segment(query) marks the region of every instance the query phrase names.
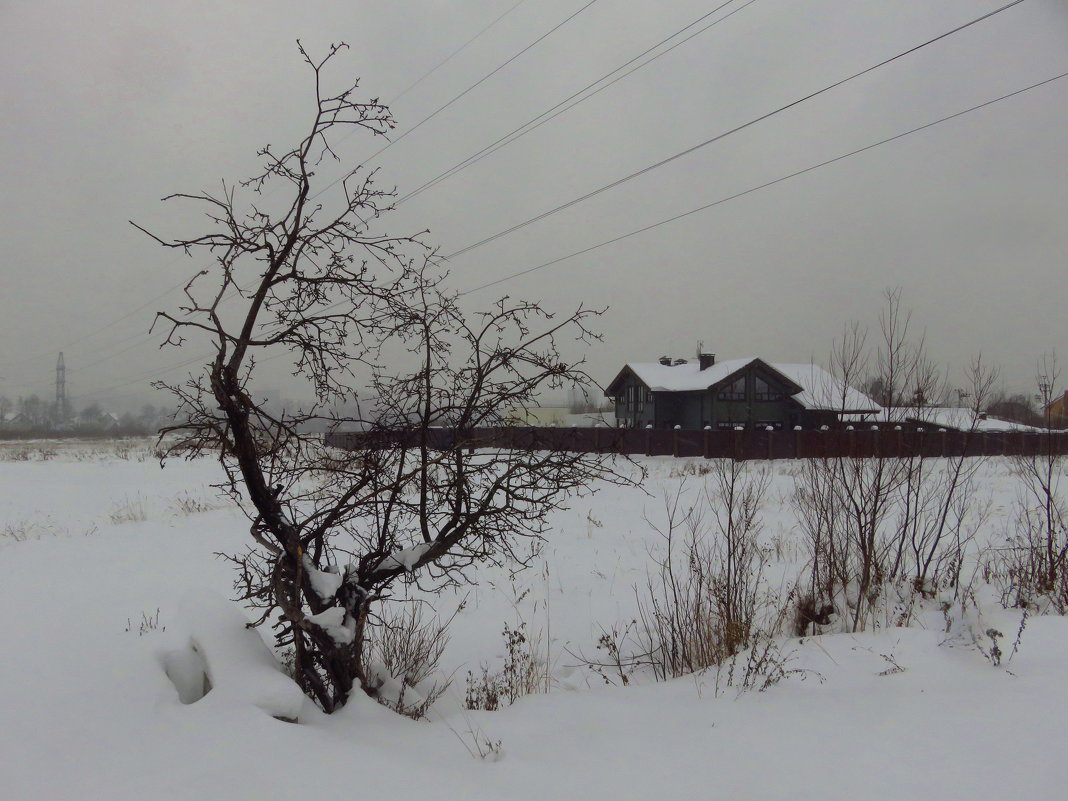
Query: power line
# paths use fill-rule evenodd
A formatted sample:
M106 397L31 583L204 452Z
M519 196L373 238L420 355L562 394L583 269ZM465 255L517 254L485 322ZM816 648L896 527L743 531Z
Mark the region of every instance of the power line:
M421 120L398 137L381 148L364 161L371 162L391 147L401 141L448 108L493 76L540 43L595 4L599 0L589 0L588 2L561 22L526 46L443 105ZM308 199L314 199L343 181L348 176L342 175L321 189Z
M393 102L397 101L462 52L526 1L527 0L519 0L454 51L402 91L394 98Z
M734 194L599 243L464 291L459 295L467 295L546 268L649 231L805 174L935 126L1064 78L1068 76L1065 72L1015 91L911 129L879 141Z
M906 56L988 19L1025 1L1013 0L1007 4L882 61L791 102L719 134L594 190L550 209L535 216L451 253L443 258L453 259L583 202L666 165L783 112L795 107Z
M728 0L721 4L594 81L540 114L536 116L407 194L397 201L398 206L508 145L619 82L634 73L749 6L757 0L750 0L743 5L705 26L642 63L638 64L625 72L626 68L721 10L736 0ZM621 72L612 80L591 92L589 90Z

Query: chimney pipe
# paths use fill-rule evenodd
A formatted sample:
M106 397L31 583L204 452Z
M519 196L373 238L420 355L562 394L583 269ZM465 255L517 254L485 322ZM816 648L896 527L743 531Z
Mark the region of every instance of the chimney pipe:
M714 365L716 357L714 353L699 353L699 369L702 371Z

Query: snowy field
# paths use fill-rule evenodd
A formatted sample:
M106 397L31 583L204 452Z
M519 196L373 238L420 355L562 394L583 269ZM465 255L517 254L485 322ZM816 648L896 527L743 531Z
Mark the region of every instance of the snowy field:
M893 625L904 616L892 605L864 632L781 638L768 645L779 674L742 686L747 656L691 676L659 683L641 668L611 685L581 658L605 659L597 641L607 631L627 627L664 543L651 524L663 525L664 497L700 489L702 460L645 459L647 492L609 486L558 516L537 565L515 576L495 568L478 573L478 585L436 599L438 615L453 618L441 669L453 682L423 722L400 716L362 695L330 718L317 712L273 666L256 633L243 630L241 612L229 605L233 572L215 553L243 549L249 524L210 488L219 471L213 461L169 462L162 471L146 446L9 444L0 448L0 606L5 609L0 662L0 794L3 801L348 798L433 799L879 799L1064 798L1064 771L1058 756L1067 740L1068 621L1001 608L976 556L968 602L942 605L943 599L909 609L907 629ZM800 463L776 462L760 515L768 565L764 589L782 593L808 559L790 502ZM495 712L465 709L466 675L499 670L507 660L504 629L525 632L524 651L544 675L541 690ZM979 467L973 504L987 511L975 548L1003 543L1019 487L1007 461L989 460ZM192 704L189 682L192 637L209 653L213 690ZM991 657L992 629L1002 633L1000 661ZM300 720L296 725L275 719L281 710Z

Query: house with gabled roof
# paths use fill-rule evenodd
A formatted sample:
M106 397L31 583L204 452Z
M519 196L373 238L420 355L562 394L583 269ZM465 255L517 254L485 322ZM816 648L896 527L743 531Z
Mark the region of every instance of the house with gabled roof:
M882 408L867 396L839 380L818 365L772 363L753 357L717 362L714 354L702 353L696 362L664 357L653 363L627 363L607 387L604 394L614 401L617 420L622 427L702 429L767 429L818 428L824 425L838 425L846 414L855 419L878 414Z

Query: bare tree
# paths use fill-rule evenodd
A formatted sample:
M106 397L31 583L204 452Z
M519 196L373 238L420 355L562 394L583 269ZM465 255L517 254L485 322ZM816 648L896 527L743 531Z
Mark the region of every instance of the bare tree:
M915 567L916 586L925 586L933 567L942 566L943 541L948 527L960 534L964 522L951 526L959 485L969 473L960 459L942 485L934 486L921 451L913 455L893 459L844 456L807 460L796 477L794 501L801 527L812 551L811 585L802 596L801 622L821 624L837 608L844 627L856 632L868 626L887 584L899 578L908 567ZM868 356L866 332L856 324L848 325L832 348L830 366L842 384L844 410L846 386L857 381L873 362L878 375L867 383L885 407L889 422L903 425L907 417L923 417L923 406L944 393L939 369L927 355L923 336L914 336L911 312L902 308L900 289L886 290L874 356ZM981 368L977 377L984 394L990 389ZM910 552L915 565L905 565Z
M177 397L178 414L169 454L217 454L226 473L224 487L247 513L251 538L245 553L232 554L241 598L261 610L256 624L273 623L278 647L291 650L295 680L326 712L338 709L357 686L373 693L365 654L367 637L381 619L374 611L398 581L415 581L433 587L471 580L469 569L486 559L529 563L548 527L547 514L600 477L623 481L605 456L529 449L479 448L479 427L502 423L509 409L529 404L539 391L589 383L580 361L561 357L562 340L595 340L590 324L600 312L584 308L557 319L534 304L502 299L477 318L465 318L423 236L398 236L377 232L393 194L376 187L374 171L349 170L336 189L320 172L338 157L333 148L337 136L352 128L383 136L394 124L388 109L376 100L357 100L357 83L335 94L326 90L324 69L345 45L334 46L319 60L297 44L314 77L315 109L303 139L291 150L261 149L262 173L216 193L177 194L164 199L190 200L207 210L207 232L160 244L210 256L214 262L188 282L182 308L158 314L170 346L207 341L214 352L204 370L180 384L160 385ZM265 359L289 355L294 375L307 381L318 399L309 409L274 411L253 389L252 378ZM356 431L350 452L328 448L308 427L325 423Z
M1048 599L1060 614L1068 613L1068 505L1064 497L1064 459L1056 445L1053 432L1046 427L1039 452L1019 455L1013 459L1014 469L1021 481L1021 493L1015 505L1015 533L1010 551L1008 571L1011 583L1005 594L1007 600L1018 606L1040 603L1043 598ZM1036 399L1046 411L1047 421L1054 388L1060 380L1060 373L1055 354L1046 352L1039 360L1036 373Z

